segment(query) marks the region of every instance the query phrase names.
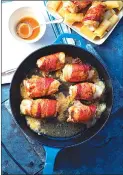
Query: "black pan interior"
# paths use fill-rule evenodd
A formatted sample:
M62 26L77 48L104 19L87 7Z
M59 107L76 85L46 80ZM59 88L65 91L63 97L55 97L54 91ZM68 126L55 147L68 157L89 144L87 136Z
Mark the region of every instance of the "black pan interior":
M109 76L107 72L103 66L97 59L97 58L88 52L78 47L70 45L65 45L59 44L61 45L53 45L42 48L36 51L27 57L20 65L15 73L15 74L12 81L10 91L10 103L12 112L17 122L24 132L26 134L30 137L39 141L43 144L56 147L61 147L74 145L84 141L90 138L96 134L103 126L107 120L111 111L112 103L112 84ZM88 129L84 132L79 133L73 137L67 138L52 138L45 135L39 135L33 132L27 125L25 118L20 115L20 104L21 100L20 89L20 85L22 81L28 74L31 70L35 68L36 61L41 57L47 55L55 53L60 51L64 52L68 55L70 55L74 58L78 57L83 60L83 59L88 63L95 67L97 70L99 74L101 79L105 82L106 86L106 103L107 107L105 111L102 115L100 119L98 120L94 126Z

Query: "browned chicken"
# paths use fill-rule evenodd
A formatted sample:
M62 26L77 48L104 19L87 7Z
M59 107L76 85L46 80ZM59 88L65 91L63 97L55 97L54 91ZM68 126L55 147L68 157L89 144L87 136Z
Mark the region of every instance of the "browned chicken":
M68 120L67 118L67 122L79 123L83 123L85 124L90 121L95 117L99 117L106 108L106 105L104 104L99 104L97 105L93 104L89 105L85 105L81 103L79 102L81 101L75 101L73 106L72 106L68 109L69 115Z
M97 1L95 2L94 2L90 8L88 10L83 20L83 24L89 27L90 30L93 31L97 28L102 20L104 14L106 10L106 5L102 2Z
M42 57L41 58L37 60L37 65L40 69L41 70L45 72L50 72L61 69L61 67L62 69L65 63L65 53L63 52L60 52L46 56Z
M95 72L93 68L92 67L92 66L85 64L66 64L64 68L63 69L63 77L64 81L71 82L78 82L85 81L90 79L94 76Z
M52 78L44 78L37 76L33 76L33 77L29 79L25 79L23 82L22 86L24 87L25 91L25 97L28 98L33 98L46 96L51 95L58 91L59 85L60 87L60 83L59 81Z
M73 86L70 86L69 91L70 96L74 99L79 100L85 100L90 101L101 97L104 92L105 88L105 86L103 82L102 81L98 81L100 82L94 83L96 84L87 82L77 84Z
M29 99L26 99L22 100L22 101L20 105L20 108L21 114L28 116L30 116L36 118L42 119L45 118L49 118L56 117L56 115L58 111L58 104L56 100L46 99L39 99L35 100Z

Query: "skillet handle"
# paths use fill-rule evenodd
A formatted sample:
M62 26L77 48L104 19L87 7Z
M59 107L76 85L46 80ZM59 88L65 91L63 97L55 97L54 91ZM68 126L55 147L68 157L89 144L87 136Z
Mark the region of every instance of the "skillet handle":
M71 38L79 41L80 45L80 47L83 47L83 44L82 39L83 39L80 35L71 33L72 34L68 33L64 33L60 35L59 35L55 42L53 43L55 44L59 44L62 40L64 38Z
M60 150L59 148L53 148L46 146L44 146L45 151L46 155L46 159L44 167L43 172L44 175L49 175L53 174L54 165L55 161L57 155Z

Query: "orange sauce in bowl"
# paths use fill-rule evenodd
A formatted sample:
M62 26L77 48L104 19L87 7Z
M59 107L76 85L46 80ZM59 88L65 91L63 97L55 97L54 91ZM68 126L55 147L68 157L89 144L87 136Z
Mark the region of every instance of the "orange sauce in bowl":
M17 26L22 23L27 23L33 28L37 26L39 26L39 24L37 20L32 17L25 17L21 19L20 20L17 25ZM20 28L19 32L17 31L18 36L22 38L21 36L21 34L26 35L28 36L29 32L29 30L27 26L28 25L24 25ZM40 27L39 27L35 29L34 29L32 33L32 35L27 38L23 38L23 39L27 40L31 40L36 38L40 32ZM19 34L20 32L20 36Z

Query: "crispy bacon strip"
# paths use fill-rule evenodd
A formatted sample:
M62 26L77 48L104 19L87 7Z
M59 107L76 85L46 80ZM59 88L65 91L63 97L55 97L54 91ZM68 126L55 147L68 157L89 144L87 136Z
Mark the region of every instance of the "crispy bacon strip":
M79 9L80 10L81 10L85 8L90 4L91 4L93 0L83 0L79 1L71 0Z
M26 93L25 97L28 98L26 97L30 98L34 98L38 97L47 96L53 94L58 91L59 85L60 87L60 82L52 78L44 78L37 76L33 76L32 78L24 80L23 83L23 85L26 91Z
M93 27L97 28L102 20L104 14L106 9L106 5L104 3L100 2L94 2L87 12L83 20L83 24L89 26L91 30L95 30L91 27Z
M93 68L89 65L85 64L66 64L63 70L63 79L68 82L78 82L85 81L93 77L94 73L94 72Z
M74 99L79 100L79 99L84 100L93 100L94 98L94 96L96 89L95 85L92 83L91 83L85 82L87 83L83 83L75 85L70 87L70 91L69 92L71 95L72 97L73 95Z
M87 7L88 5L92 3L92 0L85 0L79 1L72 0L68 1L65 1L63 4L64 8L68 10L69 11L71 12L69 13L78 13L83 9Z
M68 117L67 122L80 123L85 123L89 121L94 118L96 114L97 106L95 105L90 105L88 106L83 104L78 101L76 101L76 103L72 106L70 107L68 111L69 111L69 119Z
M65 53L61 52L53 54L47 56L41 57L41 58L37 60L37 65L40 69L41 70L45 72L50 72L61 69L64 65L65 61Z
M39 99L35 100L29 99L25 99L21 102L20 109L20 110L23 115L27 115L32 117L41 119L44 118L56 117L56 115L58 111L58 104L56 100L46 99Z
M100 98L103 94L105 90L105 86L104 82L100 81L96 82L95 84L93 83L86 82L77 84L73 86L70 86L69 91L69 93L73 100L74 99L79 100L83 100L92 101L92 100Z

